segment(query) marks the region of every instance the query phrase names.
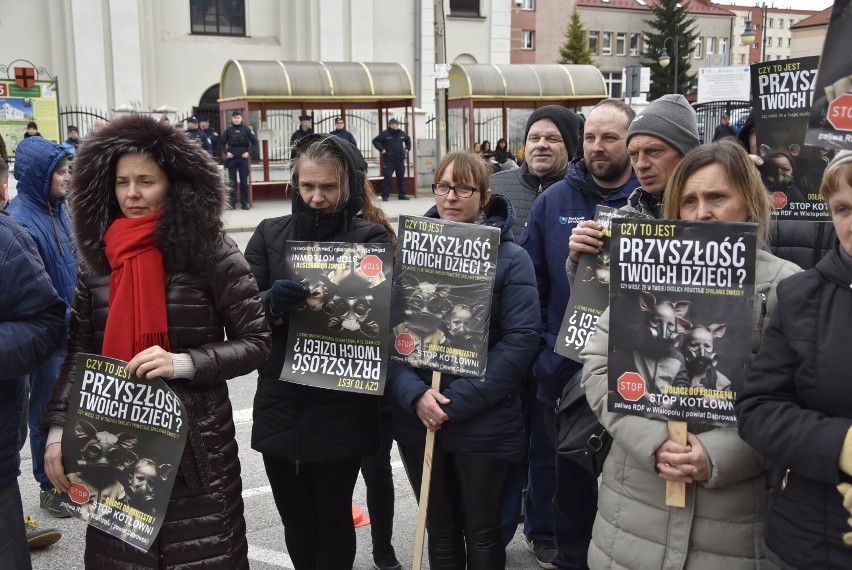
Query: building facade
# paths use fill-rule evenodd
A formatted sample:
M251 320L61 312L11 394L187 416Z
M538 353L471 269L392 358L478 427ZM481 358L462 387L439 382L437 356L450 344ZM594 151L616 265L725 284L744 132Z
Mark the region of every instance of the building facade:
M764 61L772 61L797 57L792 54L792 27L799 22L817 13L811 10L799 10L769 7L763 4L750 7L731 5L723 5L726 9L735 14L733 36L731 65L748 65ZM753 44L743 45L740 39L749 24L756 35Z

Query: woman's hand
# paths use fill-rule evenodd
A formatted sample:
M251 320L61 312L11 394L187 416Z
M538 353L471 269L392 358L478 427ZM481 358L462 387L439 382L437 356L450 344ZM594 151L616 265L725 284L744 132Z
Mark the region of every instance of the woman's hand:
M430 388L416 401L415 410L417 415L425 427L431 431L436 431L441 428L442 424L449 419L439 404L447 405L451 401L436 390Z
M599 223L592 220L585 220L573 228L569 240L569 247L571 260L575 263L579 262L582 253L589 253L597 255L603 245L603 226Z
M140 352L129 361L126 367L129 374L134 374L140 378L155 379L153 378L162 377L168 379L172 378L174 374L174 368L172 356L173 354L156 345Z
M44 459L44 471L55 488L62 492L68 492L70 489L70 482L66 476L62 462L61 442L54 442L46 447Z
M663 480L690 483L697 481L706 481L709 477L709 470L704 449L698 438L693 433L687 433L687 446L680 445L669 439L665 441L655 453L656 466L659 475Z

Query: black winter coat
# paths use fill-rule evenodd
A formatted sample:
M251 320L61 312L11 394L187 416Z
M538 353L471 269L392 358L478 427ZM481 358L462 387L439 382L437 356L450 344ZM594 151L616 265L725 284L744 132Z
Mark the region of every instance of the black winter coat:
M440 392L451 400L449 404L440 406L449 417L436 434L436 445L446 453L479 453L507 461L520 461L526 449L526 435L524 430L521 395L525 379L540 345L540 315L534 269L527 252L513 241L512 229L514 213L511 203L504 196L493 194L491 200L491 212L485 225L501 228L501 241L498 251L497 267L489 322L488 357L484 379L442 374ZM415 405L420 396L431 387L431 371L391 362L388 373L388 388L394 397L393 434L396 440L411 445L424 445L426 430L415 412ZM433 207L425 217L438 218L437 208Z
M260 452L294 464L343 460L370 455L378 449L379 417L379 397L305 386L280 379L286 354L289 314L285 314L282 324L272 324L273 349L268 361L261 369L254 404L254 422L252 434L252 448ZM285 279L286 245L289 240L365 243L388 243L388 234L383 226L357 218L350 218L346 211L333 215L319 214L294 200L296 214L262 221L246 248L246 255L261 290L264 306L268 307L268 292L275 280Z
M786 220L775 219L771 222L769 243L771 252L778 257L792 262L805 270L812 268L830 251L834 248L837 241L837 235L833 224L828 221Z
M186 406L190 431L161 531L147 554L90 527L87 534L85 561L87 568L107 569L174 568L197 570L212 568L248 568L239 461L232 411L226 380L248 373L264 363L270 348L270 335L255 281L245 260L233 240L223 235L217 256L207 273L195 276L179 273L170 276L166 290L169 340L172 352L190 354L196 370L192 380L178 379L166 381ZM109 309L109 275L90 273L79 274L69 334L67 356L42 423L42 428L65 423L77 355L83 352L100 353Z
M530 172L525 162L520 168L496 173L491 176L489 180L492 191L502 195L509 199L513 206L515 217L512 227L514 240L518 240L526 225L528 216L534 202L542 192L554 183L562 180L565 175L565 171L541 179Z
M778 303L736 406L740 435L748 443L787 472L771 495L764 530L764 540L770 551L787 564L798 569L852 569L852 548L842 543L842 535L851 530L847 522L849 515L835 486L842 481L852 482L852 478L839 471L838 460L844 439L852 423L852 396L848 359L852 316L852 261L842 259L838 245L812 269L785 279L777 288Z

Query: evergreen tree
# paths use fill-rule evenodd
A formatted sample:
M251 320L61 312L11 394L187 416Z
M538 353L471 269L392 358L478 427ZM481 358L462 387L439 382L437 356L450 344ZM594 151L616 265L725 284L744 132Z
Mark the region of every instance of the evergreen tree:
M560 49L560 59L558 63L565 64L594 64L591 52L587 43L585 31L580 20L580 16L575 7L572 12L570 22L567 30L565 34L566 41Z
M654 18L645 22L657 32L648 33L648 50L643 56L646 60L642 63L651 68L651 82L649 99L652 100L669 93L687 94L695 88L696 81L689 73L691 67L690 62L692 57L695 41L698 35L695 25L696 19L688 14L688 2L681 3L677 0L659 0L650 8ZM671 61L665 69L660 65L659 59L664 47ZM674 41L678 42L677 81L678 85L674 87L675 53ZM665 38L672 38L667 43Z

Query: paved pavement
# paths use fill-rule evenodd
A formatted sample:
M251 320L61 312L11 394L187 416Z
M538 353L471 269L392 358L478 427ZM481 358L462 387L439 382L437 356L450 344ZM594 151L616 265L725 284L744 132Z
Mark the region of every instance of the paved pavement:
M235 414L236 433L242 470L242 479L250 563L253 570L277 570L293 568L284 543L283 528L272 498L261 456L250 447L253 399L256 386L256 375L250 374L229 381L230 395ZM38 487L31 474L32 464L28 444L22 452L21 475L19 479L25 513L33 515L42 525L58 527L63 533L63 538L54 546L32 553L34 570L83 570L85 524L75 519L52 519L38 508ZM395 447L392 457L396 496L393 543L404 569L411 568L417 515L417 505ZM290 214L290 200L257 201L252 209L229 211L224 216L226 230L243 250L257 224L263 219ZM378 201L396 228L399 214L422 215L435 203L430 189L424 188L419 191L420 198L400 201L393 197L387 202ZM522 529L519 530L507 548L507 569L538 569L533 557L524 546ZM371 553L370 525L356 529L357 551L353 570L365 570L373 568ZM359 478L352 501L366 512L366 492L363 481ZM423 568L428 568L428 561L424 558Z

